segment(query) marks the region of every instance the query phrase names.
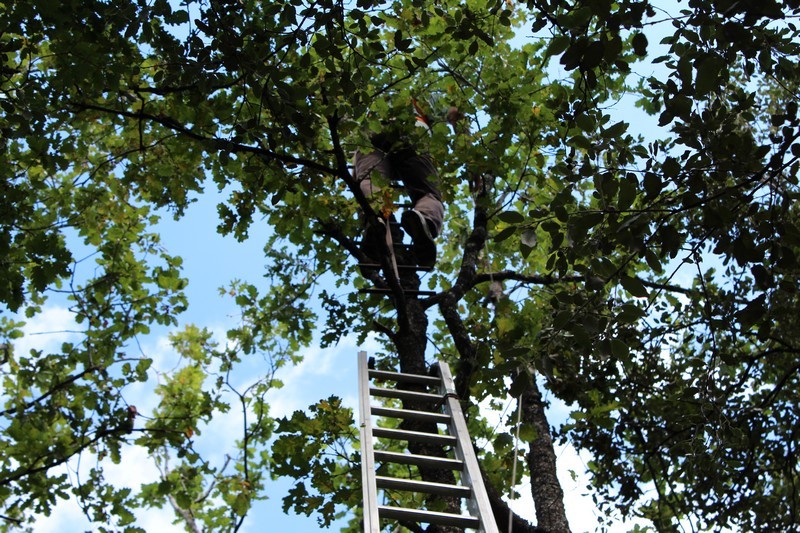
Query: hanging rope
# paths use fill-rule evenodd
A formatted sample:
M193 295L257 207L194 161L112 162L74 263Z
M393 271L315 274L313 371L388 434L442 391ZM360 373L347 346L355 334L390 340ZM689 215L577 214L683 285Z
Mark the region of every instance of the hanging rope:
M522 403L522 395L520 395L518 401L515 436L514 443L513 461L510 488L509 503L508 526L508 533L512 533L513 529L513 511L510 504L514 499L514 486L516 482L516 476L518 460L518 452L520 439L520 435ZM498 289L495 286L495 281L493 277L492 268L489 269L490 291ZM487 241L483 241L487 259L491 265L489 249ZM502 294L502 290L499 292Z
M389 257L395 278L400 281L396 258L394 251L393 241L391 233L391 223L388 216L385 219L385 224L386 234L385 238L386 242L389 252Z
M516 474L518 459L518 450L520 437L519 436L521 423L520 425L522 406L522 394L518 399L518 403L514 449L511 482L508 524L508 533L512 533L513 525L513 512L510 504L513 500L514 492L513 488L516 481Z

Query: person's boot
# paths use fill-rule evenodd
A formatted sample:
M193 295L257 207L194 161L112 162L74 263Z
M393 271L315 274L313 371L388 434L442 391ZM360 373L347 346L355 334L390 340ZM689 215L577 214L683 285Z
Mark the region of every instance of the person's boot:
M376 225L367 223L361 245L361 249L368 259L368 263L375 264L380 264L380 258L385 254L388 244L386 241L386 221L378 216ZM393 243L402 243L404 235L403 231L397 223L393 215L389 218L390 229ZM361 268L362 275L367 276L378 268Z
M382 251L384 247L383 243L385 240L385 223L382 218L377 218L377 223L373 223L367 222L360 246L362 253L367 257L364 263L373 264L379 264ZM367 277L378 269L377 267L367 267L359 266L362 276Z
M411 236L412 242L412 249L416 257L417 264L421 266L431 267L435 264L436 258L436 247L432 233L427 222L421 213L413 209L404 212L401 218L401 224L404 230Z

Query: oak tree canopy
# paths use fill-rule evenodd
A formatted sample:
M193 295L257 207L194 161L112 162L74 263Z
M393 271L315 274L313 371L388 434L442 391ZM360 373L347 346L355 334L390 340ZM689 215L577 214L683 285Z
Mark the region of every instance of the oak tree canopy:
M361 503L354 415L334 396L283 419L271 420L264 396L311 343L331 345L347 335L375 334L386 345L378 364L425 372L426 357L444 357L454 369L474 440L484 442L479 455L501 528L505 528L513 447L512 416L497 430L477 407L491 398L521 397L523 475L530 476L537 526L515 516L514 531L568 531L553 447L563 441L592 454L588 469L592 494L610 524L635 516L656 530L689 529L792 530L800 524L797 442L800 390L798 169L800 158L798 0L652 2L645 0L413 0L379 1L133 0L64 2L11 0L0 4L0 193L0 318L2 393L0 427L0 528L24 526L65 498L75 499L98 528L136 531L136 508L168 505L188 530L237 530L260 498L283 498L286 511L312 514L323 525ZM351 156L386 119L412 120L411 99L433 97L460 109L465 131L453 136L445 122L434 125L429 147L438 164L447 213L437 268L421 282L431 297L400 297L397 284L357 274L361 217L381 207L362 197L348 167ZM222 342L201 326L174 327L187 302L181 259L160 246L157 221L166 214L180 220L199 194L221 190L218 232L233 239L265 238L265 280L234 280L225 290L241 309L241 321ZM52 350L17 350L23 321L36 320L55 298L69 302L81 338ZM209 421L235 410L245 414L240 440L221 464L207 461L192 443ZM135 492L106 481L104 465L122 461L131 447L144 447L159 467L161 478ZM166 328L185 364L167 376L154 376L136 343L155 327ZM246 359L265 355L264 373L246 391L232 387L229 377ZM152 412L131 411L128 393L137 382L157 383L158 405ZM93 465L78 481L56 471L77 456L91 456ZM548 421L545 394L572 406L569 421ZM294 478L289 494L265 494L269 475ZM359 295L355 289L385 283L397 300Z

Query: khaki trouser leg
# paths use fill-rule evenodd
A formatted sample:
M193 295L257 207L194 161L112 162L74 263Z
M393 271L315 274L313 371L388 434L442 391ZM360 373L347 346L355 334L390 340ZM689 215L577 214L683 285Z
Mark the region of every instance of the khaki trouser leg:
M418 200L414 205L414 209L422 215L429 223L429 227L434 238L441 234L443 223L444 211L442 202L437 199L434 195L429 193Z

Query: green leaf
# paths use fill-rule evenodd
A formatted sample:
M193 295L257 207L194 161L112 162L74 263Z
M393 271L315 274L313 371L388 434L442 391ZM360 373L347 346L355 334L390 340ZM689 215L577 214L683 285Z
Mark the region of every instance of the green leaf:
M496 242L502 242L510 237L516 232L517 228L516 226L510 226L505 228L495 235L493 239Z
M723 66L723 59L717 56L712 54L702 60L696 67L697 73L695 83L695 89L697 97L701 97L706 95L713 90L719 87L720 72Z
M518 212L514 211L505 211L498 214L498 218L502 221L508 224L522 224L525 220L524 216Z
M506 433L501 433L493 440L493 447L496 453L501 453L505 450L509 448L513 447L513 437Z
M573 9L559 16L558 23L566 27L571 28L580 29L590 21L592 17L592 9L587 6L583 6L576 9Z
M634 53L639 56L646 56L647 52L648 41L646 37L643 33L635 33L631 41Z
M589 133L594 131L596 124L593 118L589 114L585 113L581 113L575 117L575 121L579 128L583 131Z
M673 157L667 157L662 164L662 168L663 174L665 178L674 178L678 176L681 169L679 162Z
M661 179L659 175L649 172L644 175L643 184L644 188L648 197L652 198L658 196L661 192L664 186Z
M752 300L743 308L737 312L737 318L741 323L741 327L744 329L748 329L764 318L766 297L763 293Z
M638 183L635 177L631 178L622 179L619 184L618 201L618 209L623 212L629 209L633 204L636 198L638 190Z
M519 437L521 441L528 442L532 442L536 440L538 436L536 429L532 424L523 423L519 430Z
M591 267L592 271L596 273L600 277L608 279L615 275L616 275L618 267L610 260L605 257L598 257L592 260Z
M645 298L649 296L649 294L643 283L639 279L624 275L620 277L620 282L623 288L633 296Z
M546 56L556 56L562 54L567 48L570 44L570 40L569 36L565 35L555 35L550 42L546 50Z
M593 149L594 145L588 138L582 135L576 135L569 139L568 143L571 145L584 150L590 151Z
M525 246L532 249L536 247L538 240L535 229L527 229L521 233L520 239L521 243Z
M606 129L602 133L602 137L610 139L620 137L627 129L629 125L627 122L622 121L613 125Z
M627 303L620 306L620 311L617 313L616 320L623 324L631 324L637 321L645 315L644 311L634 304L630 303Z
M590 70L599 66L602 62L605 55L605 47L602 41L598 40L596 41L592 41L586 48L583 56L581 60L581 68L584 70Z
M628 358L629 352L629 347L622 341L615 338L610 340L611 348L611 352L614 357L623 360Z

